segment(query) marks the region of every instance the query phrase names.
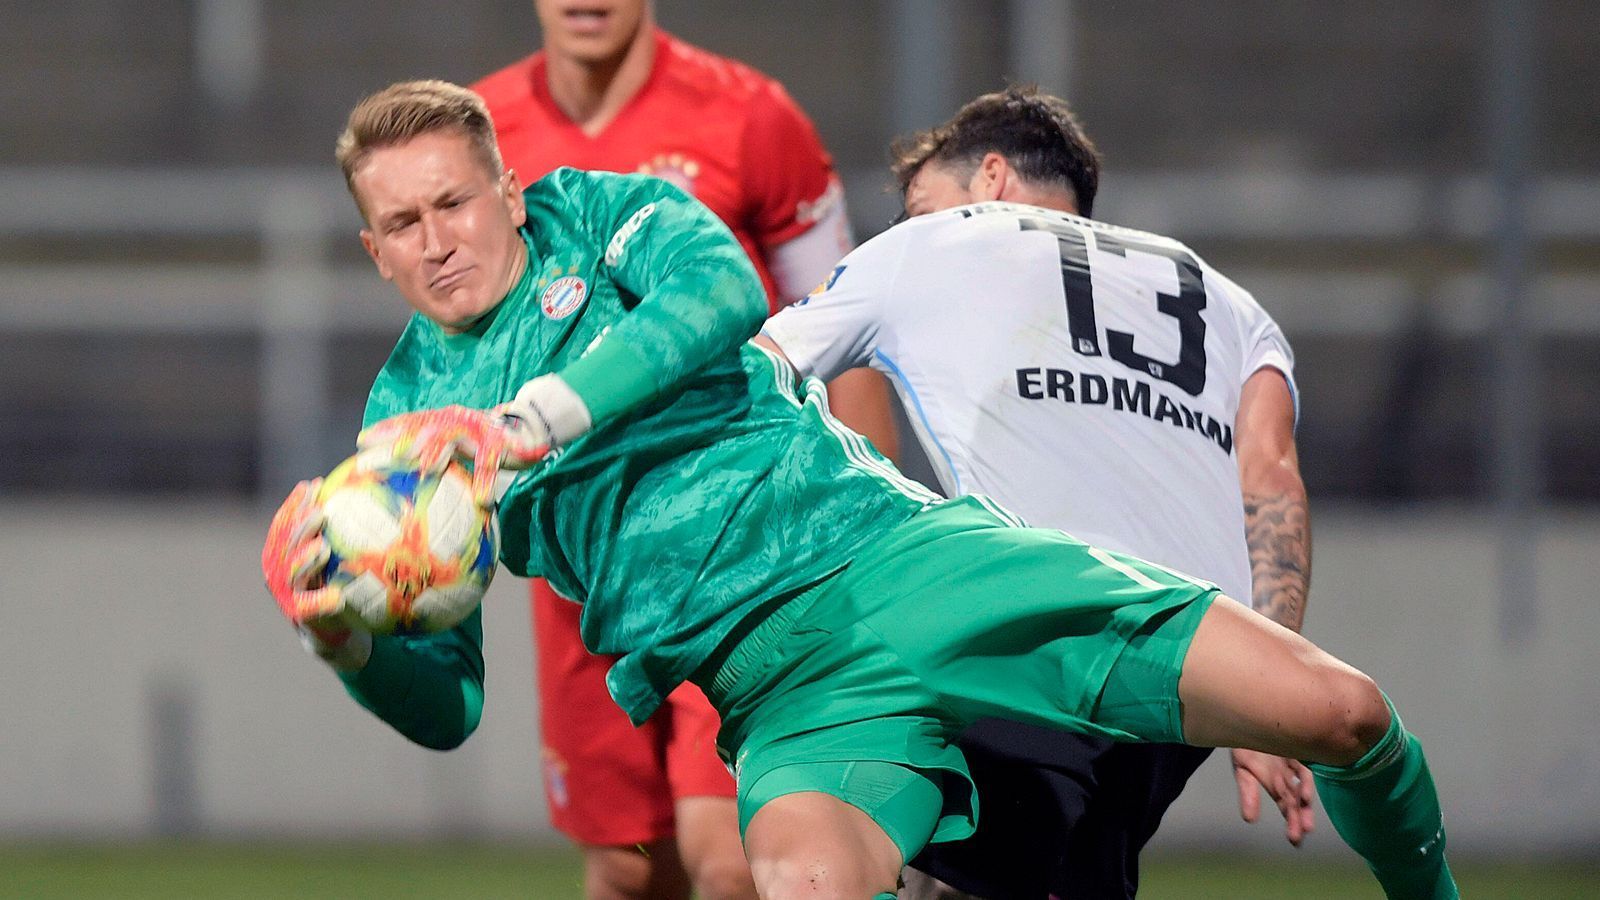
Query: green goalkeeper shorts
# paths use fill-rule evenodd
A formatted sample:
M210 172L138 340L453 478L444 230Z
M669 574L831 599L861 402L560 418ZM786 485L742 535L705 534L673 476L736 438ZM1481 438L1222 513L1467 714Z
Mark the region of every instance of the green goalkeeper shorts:
M723 717L717 744L737 776L741 830L763 804L785 794L813 790L832 794L871 815L910 859L926 842L966 838L976 825L977 799L966 763L953 742L969 722L981 717L1005 718L1122 740L1180 742L1182 733L1177 685L1189 641L1218 589L1162 567L1090 546L1059 531L1018 527L988 500L968 497L942 503L914 516L863 551L847 568L781 603L698 671L694 677Z

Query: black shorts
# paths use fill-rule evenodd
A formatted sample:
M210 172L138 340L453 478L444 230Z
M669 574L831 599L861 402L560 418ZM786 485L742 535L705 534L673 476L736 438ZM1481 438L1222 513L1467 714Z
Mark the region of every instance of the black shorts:
M928 845L910 865L966 893L988 898L1087 900L1134 897L1138 886L1138 854L1156 830L1164 813L1211 750L1178 744L1126 744L1009 721L988 719L975 723L959 741L979 790L980 810L977 834L963 841Z

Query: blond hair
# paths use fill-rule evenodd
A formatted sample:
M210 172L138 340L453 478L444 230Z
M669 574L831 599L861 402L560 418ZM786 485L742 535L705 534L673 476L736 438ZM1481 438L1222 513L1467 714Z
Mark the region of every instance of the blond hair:
M468 138L475 152L491 175L497 177L504 171L490 114L482 99L471 90L443 80L415 80L396 83L361 100L350 113L346 126L336 142L335 155L352 196L356 197L353 177L372 150L404 143L423 134L445 130L456 130Z

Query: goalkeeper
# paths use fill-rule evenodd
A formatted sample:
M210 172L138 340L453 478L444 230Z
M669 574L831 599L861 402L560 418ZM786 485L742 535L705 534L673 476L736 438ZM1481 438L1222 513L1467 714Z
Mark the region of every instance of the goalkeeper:
M763 896L892 897L901 865L927 843L970 835L979 807L955 737L973 717L999 716L1112 738L1244 747L1310 761L1335 828L1370 864L1389 897L1456 897L1444 856L1442 815L1420 746L1369 678L1199 581L1041 529L1027 529L980 496L942 501L914 485L829 415L818 383L795 384L783 363L747 341L761 325L766 301L748 261L722 224L675 188L652 178L557 170L524 192L499 162L489 117L474 94L439 81L398 84L358 104L337 152L366 225L361 238L378 269L417 311L371 390L363 445L387 444L432 466L453 453L472 459L480 498L490 503L498 471L516 472L499 503L504 562L516 575L545 575L562 594L586 602L580 631L589 650L619 656L607 679L614 700L639 723L684 679L702 686L724 720L718 746L735 771L746 852ZM359 702L419 744L451 748L476 728L484 695L480 613L447 633L418 638L374 637L345 625L336 591L313 584L324 554L312 492L301 485L276 516L262 560L274 597Z

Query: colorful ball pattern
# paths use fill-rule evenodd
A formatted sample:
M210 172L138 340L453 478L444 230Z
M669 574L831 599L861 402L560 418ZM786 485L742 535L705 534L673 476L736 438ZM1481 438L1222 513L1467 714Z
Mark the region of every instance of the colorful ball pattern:
M324 534L331 551L325 571L326 583L338 587L345 606L374 634L421 634L449 629L467 617L479 605L495 573L500 543L496 515L472 501L469 471L454 461L441 473L428 475L383 453L364 452L345 460L325 479L317 494L325 515Z

